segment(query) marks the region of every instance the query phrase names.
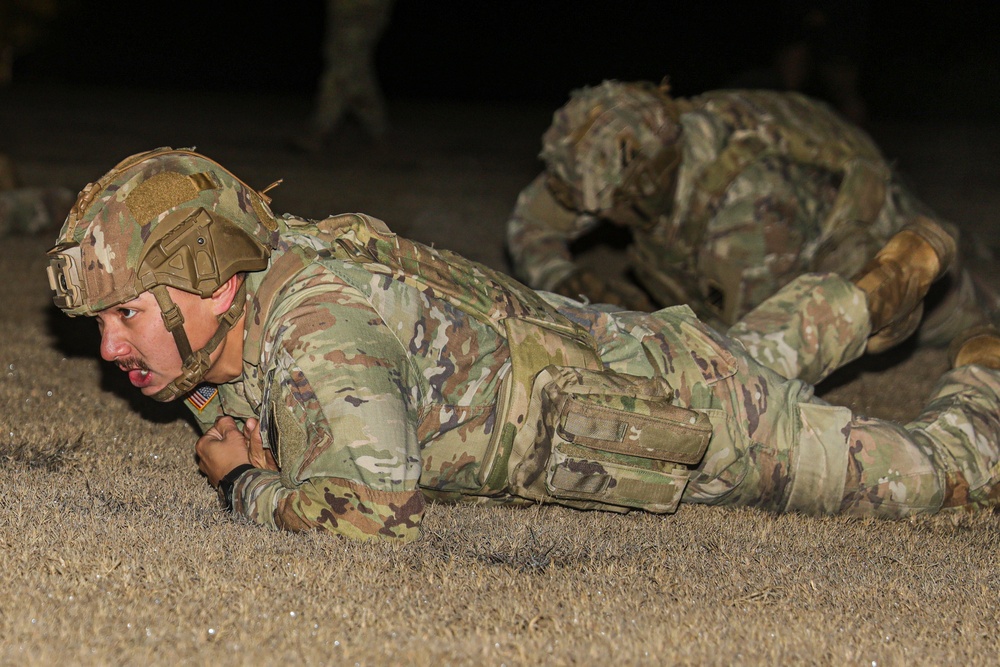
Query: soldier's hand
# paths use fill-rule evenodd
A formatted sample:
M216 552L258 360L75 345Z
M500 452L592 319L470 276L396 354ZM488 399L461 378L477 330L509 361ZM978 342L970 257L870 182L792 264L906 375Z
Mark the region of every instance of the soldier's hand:
M648 311L656 310L655 306L642 290L617 278L603 278L594 271L589 269L577 269L553 289L556 293L578 300L582 295L592 303L600 303L616 305L629 310Z
M264 449L260 429L259 420L252 418L246 420L243 433L246 439L249 458L252 465L257 468L266 469L275 471L279 470L277 463L274 458L270 449Z
M216 489L224 476L239 465L251 463L248 452L248 440L231 417L220 417L196 443L196 451L201 471L207 476L210 484Z

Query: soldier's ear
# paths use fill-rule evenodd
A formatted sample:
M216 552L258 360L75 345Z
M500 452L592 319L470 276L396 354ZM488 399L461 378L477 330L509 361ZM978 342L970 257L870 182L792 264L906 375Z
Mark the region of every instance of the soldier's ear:
M244 277L243 273L237 273L230 278L213 292L209 298L213 303L212 311L216 315L220 315L226 312L233 303Z

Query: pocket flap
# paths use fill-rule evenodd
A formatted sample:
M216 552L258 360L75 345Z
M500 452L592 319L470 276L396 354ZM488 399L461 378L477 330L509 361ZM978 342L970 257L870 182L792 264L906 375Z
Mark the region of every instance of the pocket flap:
M566 401L559 422L560 435L568 441L602 451L686 465L696 465L703 457L712 433L712 426L706 414L673 405L662 401L633 398L635 405L626 410L600 395L577 395Z

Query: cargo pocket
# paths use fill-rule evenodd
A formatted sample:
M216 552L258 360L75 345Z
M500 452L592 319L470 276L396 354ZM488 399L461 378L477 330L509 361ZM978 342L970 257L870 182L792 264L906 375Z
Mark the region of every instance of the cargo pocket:
M513 468L511 478L513 493L537 500L555 502L580 508L619 511L639 509L657 513L675 512L687 482L690 468L702 459L713 429L706 415L671 404L672 391L662 378L645 378L612 372L550 366L541 371L534 381L527 425L517 436L525 441L524 456Z
M730 415L719 409L708 409L700 411L707 416L713 426L713 433L709 449L697 469L692 471L690 484L687 489L687 501L692 502L710 504L723 504L728 502L734 491L746 478L749 466L751 440Z

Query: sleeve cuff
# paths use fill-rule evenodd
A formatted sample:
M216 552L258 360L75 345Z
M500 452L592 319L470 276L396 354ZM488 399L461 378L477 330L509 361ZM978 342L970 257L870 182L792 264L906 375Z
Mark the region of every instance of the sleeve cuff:
M233 494L236 482L245 472L255 469L253 465L247 463L238 466L225 475L225 477L219 482L218 489L219 496L222 507L227 512L232 512L233 508Z

